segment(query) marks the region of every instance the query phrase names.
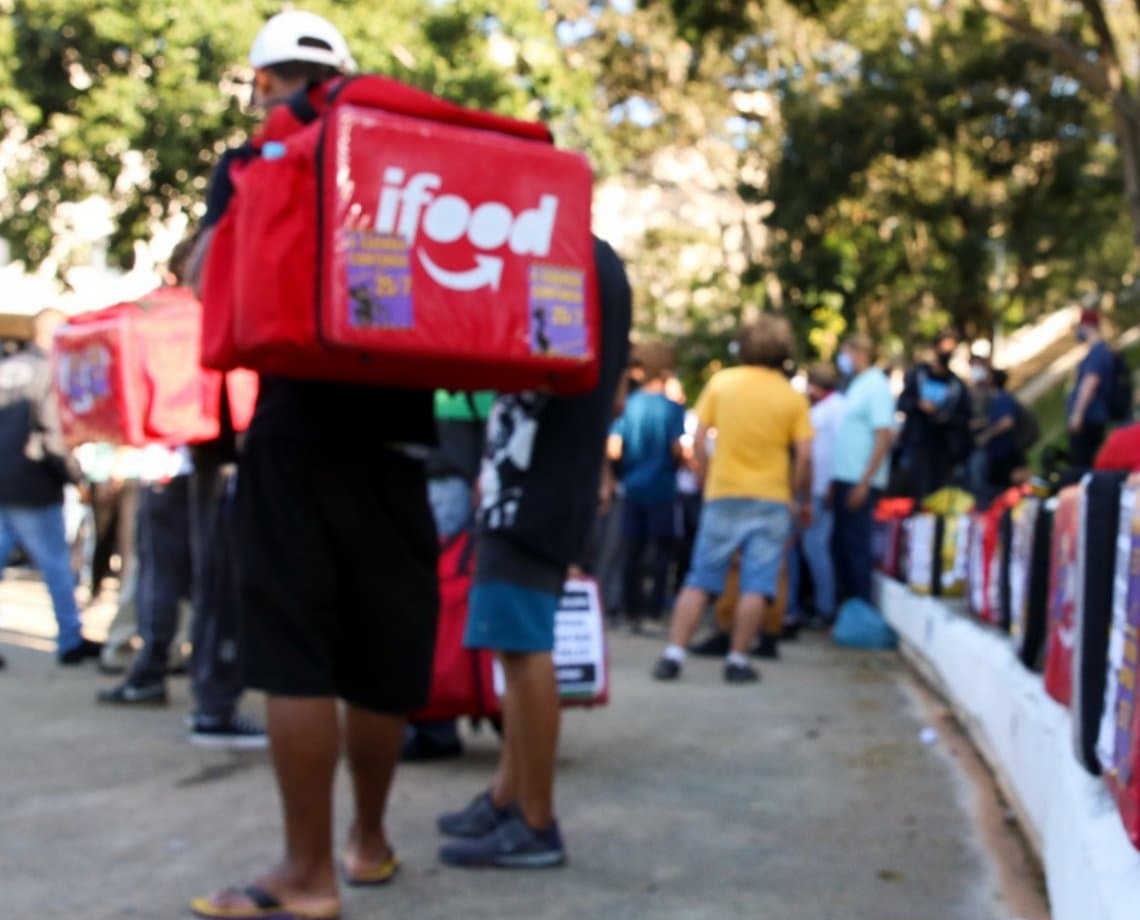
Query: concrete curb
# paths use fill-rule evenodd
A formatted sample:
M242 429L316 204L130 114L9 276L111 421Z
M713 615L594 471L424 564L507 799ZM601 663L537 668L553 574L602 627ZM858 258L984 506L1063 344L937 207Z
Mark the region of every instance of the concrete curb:
M942 600L914 595L902 584L877 575L881 610L900 636L904 656L950 704L1003 789L1044 866L1053 920L1135 920L1140 894L1140 856L1126 836L1116 808L1102 781L1086 774L1073 757L1069 713L1046 695L1041 678L1020 665L1007 638L958 613Z

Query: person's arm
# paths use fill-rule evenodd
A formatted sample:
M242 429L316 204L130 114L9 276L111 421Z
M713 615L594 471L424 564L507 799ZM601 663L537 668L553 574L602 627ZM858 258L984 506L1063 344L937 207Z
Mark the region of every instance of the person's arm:
M83 472L74 453L68 449L63 439L58 400L52 387L50 361L45 357L37 369L31 397L31 430L26 452L28 460L45 463L54 470L61 480L76 485L83 483Z
M598 514L607 514L611 508L616 491L617 482L612 465L608 458L603 458L598 499Z
M1095 397L1100 383L1100 376L1096 373L1087 373L1082 378L1077 390L1072 411L1068 421L1068 427L1071 432L1078 432L1083 426L1085 414Z
M904 375L904 386L898 400L898 409L908 416L919 410L918 374L916 369L912 369Z
M871 457L860 480L848 494L847 505L852 510L856 510L862 507L869 497L871 485L877 472L885 461L891 449L893 438L892 428L875 429L873 447Z
M622 435L618 431L614 431L609 436L607 440L607 449L606 453L608 461L615 463L619 463L622 457L623 441Z
M1016 425L1016 419L1011 413L1003 416L984 430L978 439L978 443L983 446L1008 431L1015 429Z
M794 504L800 525L805 527L810 525L812 517L812 503L811 499L812 477L812 438L793 442L793 464L792 485Z
M193 291L196 296L201 297L201 287L206 259L216 227L211 226L202 230L196 239L187 264L186 275L186 283Z

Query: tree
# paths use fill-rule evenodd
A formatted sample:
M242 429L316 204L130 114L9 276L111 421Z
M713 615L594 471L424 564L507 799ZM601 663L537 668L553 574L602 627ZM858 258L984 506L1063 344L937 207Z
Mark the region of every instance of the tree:
M15 65L0 77L7 192L0 207L0 235L9 241L14 257L38 266L57 245L64 205L101 195L111 202L114 226L109 245L112 262L129 266L135 243L149 239L156 226L180 215L200 215L209 170L221 150L249 130L247 52L254 33L279 4L262 0L247 5L175 4L167 0L123 0L94 7L80 0L0 0L0 52ZM504 0L492 17L484 4L466 0L444 3L392 0L375 9L343 0L315 0L305 6L328 16L343 30L362 68L386 72L459 102L549 120L559 133L588 146L602 135L602 119L593 112L590 75L568 67L554 34L559 17L524 0Z

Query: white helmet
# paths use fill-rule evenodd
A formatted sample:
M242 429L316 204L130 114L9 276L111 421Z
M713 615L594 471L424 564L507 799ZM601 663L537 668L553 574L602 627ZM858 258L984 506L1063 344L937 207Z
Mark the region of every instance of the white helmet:
M314 13L298 10L287 10L269 19L255 38L250 51L250 64L256 69L291 61L304 61L325 65L346 73L355 70L356 66L343 36L329 21Z

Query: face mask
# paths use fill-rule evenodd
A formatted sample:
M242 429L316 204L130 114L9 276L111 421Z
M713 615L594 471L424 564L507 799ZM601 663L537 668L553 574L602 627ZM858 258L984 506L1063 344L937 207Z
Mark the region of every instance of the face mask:
M985 381L986 377L985 370L979 367L976 367L971 370L971 379L974 384L979 385Z
M940 365L944 367L948 367L953 355L953 351L939 351L936 355L937 360Z
M853 359L847 351L841 351L838 356L836 362L839 372L844 376L850 376L854 374L855 370Z
M1077 342L1084 343L1089 340L1089 331L1083 327L1079 327L1076 333Z

